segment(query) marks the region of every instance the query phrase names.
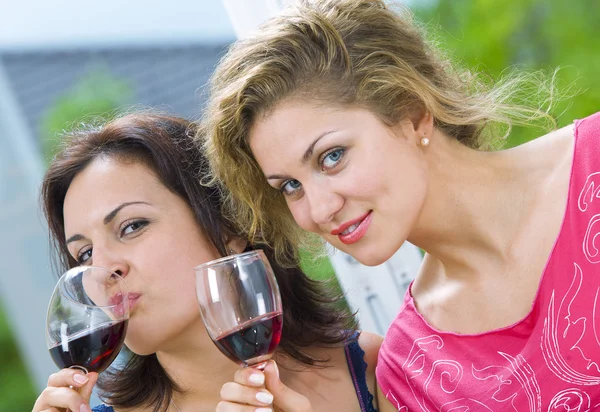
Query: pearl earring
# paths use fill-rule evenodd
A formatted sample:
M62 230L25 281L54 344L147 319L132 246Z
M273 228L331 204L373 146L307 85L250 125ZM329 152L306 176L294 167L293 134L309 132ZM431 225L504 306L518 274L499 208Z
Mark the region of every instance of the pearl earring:
M429 145L430 141L429 138L425 137L422 137L422 139L420 141L421 146L425 147Z
M236 253L233 249L229 249L229 253L232 255L236 254Z

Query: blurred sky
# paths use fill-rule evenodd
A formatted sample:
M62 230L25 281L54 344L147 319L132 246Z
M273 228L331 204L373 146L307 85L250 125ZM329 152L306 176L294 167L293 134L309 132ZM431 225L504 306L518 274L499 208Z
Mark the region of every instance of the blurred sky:
M99 1L63 0L0 0L0 50L8 50L45 49L83 47L88 48L96 46L101 47L129 44L186 43L199 41L221 43L232 40L234 36L234 32L221 0L103 0Z
M0 0L0 50L10 50L23 51L29 49L42 50L83 47L87 49L95 47L108 47L121 45L192 43L200 41L222 44L235 38L233 29L221 0L96 0L92 1L80 0ZM403 0L408 5L431 3L436 0Z

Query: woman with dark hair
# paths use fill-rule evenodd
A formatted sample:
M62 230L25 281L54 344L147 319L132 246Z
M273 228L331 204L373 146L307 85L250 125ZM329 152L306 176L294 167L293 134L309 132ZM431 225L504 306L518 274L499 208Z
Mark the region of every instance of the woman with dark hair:
M45 213L62 270L82 264L106 267L126 278L131 294L131 315L125 344L131 352L125 367L84 375L74 369L63 369L49 378L48 385L36 402L33 412L68 409L77 412L90 411L89 398L96 382L106 405L96 406L93 411L227 411L232 406L219 395L233 390L239 400L241 386L231 383L225 385L239 368L219 352L206 333L197 305L193 268L199 264L230 254L261 247L270 259L279 284L283 302L284 324L280 346L275 355L281 380L271 386L268 377L249 367L244 373L255 372L258 389L247 401L247 410L268 411L275 406L286 411L303 409L357 411L373 410L374 370L381 337L357 330L353 315L339 305L342 298L320 283L308 278L299 268L279 265L268 247L248 244L245 235L221 215L222 195L217 189L199 184L206 171L205 159L194 144L195 125L183 119L151 113L125 115L102 126L70 133L63 149L52 162L43 181L42 196ZM277 396L282 392L292 393L301 392L304 396ZM274 373L276 366L272 360L266 369ZM273 404L274 395L288 403Z

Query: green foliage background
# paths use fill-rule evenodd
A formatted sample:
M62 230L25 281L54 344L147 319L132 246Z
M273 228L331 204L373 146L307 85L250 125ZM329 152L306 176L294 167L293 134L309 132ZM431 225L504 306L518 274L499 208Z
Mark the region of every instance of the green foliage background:
M132 91L130 86L124 81L111 74L104 65L98 64L88 70L84 76L75 83L73 87L57 100L45 114L41 123L39 133L42 137L42 151L48 163L57 150L60 144L60 134L76 127L79 123L92 120L96 121L111 117L119 107L132 102Z
M0 307L0 411L4 412L21 411L30 411L36 398L35 390L22 361L15 341L12 336L6 315L1 306Z
M424 2L428 7L418 6L414 9L419 20L423 22L441 48L460 65L481 71L492 78L499 78L510 68L529 70L544 70L550 76L557 67L563 68L558 72L558 86L566 91L579 92L576 96L563 100L553 112L561 126L600 110L600 19L600 3L596 0L441 0ZM93 70L51 108L43 122L41 133L45 138L44 150L46 159L50 159L56 144L55 133L73 126L83 118L110 113L123 104L131 103L132 93L127 84L114 77L100 66ZM20 360L5 317L0 312L0 412L29 411L37 395ZM322 279L335 276L327 259L313 260L305 255L302 266L315 277ZM517 145L540 134L539 130L516 128L507 142L509 146Z
M564 126L576 119L584 117L600 110L600 84L598 77L600 70L600 2L592 0L565 1L561 0L442 0L435 7L415 8L418 20L424 23L441 49L456 62L464 67L475 69L497 79L511 68L530 71L543 70L549 77L558 67L557 84L559 93L574 95L561 101L551 113L557 117L559 126ZM515 128L508 141L508 146L518 145L539 135L540 129Z

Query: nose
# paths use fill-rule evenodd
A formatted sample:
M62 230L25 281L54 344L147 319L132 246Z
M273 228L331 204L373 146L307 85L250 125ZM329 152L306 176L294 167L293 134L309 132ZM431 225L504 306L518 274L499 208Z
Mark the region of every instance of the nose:
M105 247L100 247L95 244L92 253L92 264L95 266L99 266L109 270L115 273L124 278L128 275L130 268L127 262L115 252Z
M318 225L323 225L332 221L337 213L342 207L344 203L344 198L329 185L323 182L320 184L316 184L308 190L305 185L304 188L309 203L311 219Z
M127 277L127 276L129 272L129 266L122 262L119 262L119 263L108 268L108 269L117 274L123 278Z

